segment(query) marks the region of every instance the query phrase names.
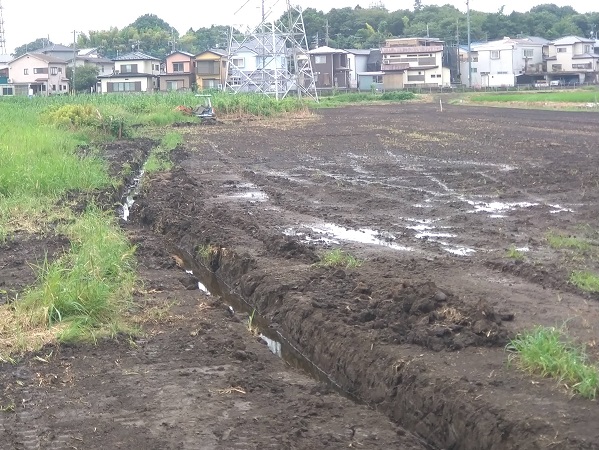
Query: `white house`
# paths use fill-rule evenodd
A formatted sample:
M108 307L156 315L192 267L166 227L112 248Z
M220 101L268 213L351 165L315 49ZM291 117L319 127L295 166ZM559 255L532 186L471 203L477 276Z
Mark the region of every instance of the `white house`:
M87 48L85 49L80 49L75 57L76 67L80 67L88 65L92 65L96 67L99 75L106 75L114 73L114 61L111 60L100 55L97 48ZM73 66L73 58L68 58L69 66Z
M9 84L14 85L14 95L27 95L30 93L34 95L41 95L66 94L69 90L69 81L66 77L67 62L57 57L39 53L27 53L16 58L9 62Z
M595 52L596 48L596 40L574 36L567 36L554 41L549 46L549 54L547 60L547 71L552 79L567 79L582 83L595 83L599 82L599 54Z
M542 72L544 57L544 50L550 41L536 37L530 37L513 39L505 36L504 39L472 45L471 64L472 69L470 82L472 87L501 87L514 86L520 83L530 83L530 74ZM468 60L460 59L462 83L468 85Z
M381 71L383 72L383 85L385 90L401 89L407 87L440 87L449 86L451 82L450 68L444 66L444 42L437 39L427 38L400 38L396 39L388 39L381 49L382 57Z
M352 89L358 89L358 73L364 73L368 71L368 61L370 54L370 49L344 49L347 53L347 57L349 72L349 87Z
M160 73L161 60L138 51L122 55L114 59L114 72L110 74L102 75L98 77L101 81L101 93L126 92L154 92L158 87L158 77Z

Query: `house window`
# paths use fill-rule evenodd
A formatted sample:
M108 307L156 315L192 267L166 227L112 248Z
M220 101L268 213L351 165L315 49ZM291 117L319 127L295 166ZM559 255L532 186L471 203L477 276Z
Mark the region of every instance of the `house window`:
M58 73L58 68L56 67L51 67L50 70L50 74L53 75L57 75Z
M552 66L552 70L555 71L561 71L562 69L562 64L553 64Z
M565 53L567 50L567 48L565 47L558 47L557 49L557 53Z
M52 85L52 91L56 91L56 85Z
M48 68L34 68L33 71L34 74L47 74L48 72Z
M584 53L591 53L591 46L589 45L585 45L584 48Z
M498 75L502 75L507 74L509 73L506 71L501 71L497 72Z
M472 56L472 62L478 62L478 56L474 56L473 58Z
M432 78L436 78L436 75L435 74L431 74L430 77Z
M230 77L229 82L231 86L240 86L241 84L241 77Z
M496 50L490 52L490 58L493 59L499 59L500 57L500 51Z
M477 68L471 68L471 73L477 73Z
M121 66L120 64L120 69L121 73L137 73L138 71L138 65L136 64L122 64Z
M534 55L534 49L530 49L526 48L527 49L523 49L523 57L526 58L532 58Z
M244 68L245 66L245 59L243 58L232 58L232 65L238 68Z
M442 75L441 74L437 74L436 78L437 77L438 78L442 78Z
M219 75L219 66L217 61L196 61L196 73L200 74Z
M63 69L62 68L58 68L58 73L62 74L63 73Z
M578 64L572 64L572 68L576 70L577 69L582 69L591 70L592 68L592 63L588 62L590 63Z
M315 64L326 64L326 55L316 55L315 58Z
M184 63L173 63L173 72L185 72Z
M153 64L152 66L154 71L160 71L160 65L158 64Z
M179 89L179 85L180 81L178 80L174 80L172 81L167 81L166 86L168 91L175 91Z
M140 91L141 89L140 83L132 82L117 82L113 83L108 83L108 85L112 87L112 92L129 92L136 91L136 90ZM138 87L140 89L136 89L136 84L138 85Z

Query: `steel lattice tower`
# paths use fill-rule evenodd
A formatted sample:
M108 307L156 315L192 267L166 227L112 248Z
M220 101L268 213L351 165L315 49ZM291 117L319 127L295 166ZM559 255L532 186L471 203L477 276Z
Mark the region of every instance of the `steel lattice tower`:
M318 102L318 97L310 57L308 52L309 48L304 25L302 9L297 6L292 6L290 0L286 1L286 12L281 20L274 19L268 20L274 7L280 1L276 0L270 9L266 10L264 0L262 0L262 20L259 25L241 34L234 25L230 28L227 66L227 76L225 88L232 93L251 92L275 96L278 100L290 95L312 98ZM243 51L256 53L256 64L249 67L236 55ZM240 10L247 6L247 1Z
M0 55L5 55L6 53L6 47L5 32L4 28L3 9L2 5L1 0L0 1Z

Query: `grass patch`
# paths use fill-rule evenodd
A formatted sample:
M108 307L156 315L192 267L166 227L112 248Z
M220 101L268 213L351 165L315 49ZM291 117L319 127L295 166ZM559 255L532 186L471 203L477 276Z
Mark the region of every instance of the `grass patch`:
M573 271L569 279L569 282L580 289L586 292L595 293L599 293L599 275L589 271Z
M471 101L476 102L521 102L525 103L544 102L569 103L595 103L599 101L599 91L595 90L576 90L574 91L557 91L553 92L535 91L531 91L519 93L498 93L478 94L470 97Z
M552 327L543 327L539 326L532 330L520 334L508 344L507 350L511 352L510 361L516 361L523 370L543 376L554 378L581 396L590 399L595 399L599 389L599 370L596 365L590 363L583 347L575 344L569 339L564 330Z
M574 236L571 236L556 232L549 232L546 237L547 240L550 246L555 249L567 249L583 251L588 250L591 246L589 242L585 239Z
M320 103L313 106L317 107L323 107L340 106L348 104L376 102L398 102L416 99L416 96L414 93L407 91L394 91L381 94L367 92L357 93L346 93L336 94L329 96L323 96L319 97Z
M128 329L121 319L128 307L136 279L134 249L122 233L114 217L95 208L90 208L72 224L66 227L64 231L71 241L70 250L52 262L44 261L38 268L38 283L12 305L0 307L0 353L11 353L33 350L49 342L57 341L96 340L97 336L114 335Z
M314 266L328 268L332 267L355 268L362 266L362 261L358 259L352 255L339 249L332 249L334 250L327 251L320 255L320 260Z
M158 147L152 150L152 151L144 166L144 171L147 173L151 173L161 171L168 170L172 167L172 163L170 159L170 154L177 146L183 142L183 138L180 133L174 132L169 132L163 136Z
M523 252L519 250L513 245L511 246L510 246L506 253L506 257L512 259L522 261L520 260L524 260L525 256L524 252Z

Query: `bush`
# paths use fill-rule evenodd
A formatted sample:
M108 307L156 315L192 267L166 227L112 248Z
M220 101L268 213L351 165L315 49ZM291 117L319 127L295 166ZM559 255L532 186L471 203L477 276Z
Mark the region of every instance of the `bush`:
M76 104L69 104L53 108L46 113L45 120L49 123L61 126L76 127L97 125L100 116L98 111L90 105Z

